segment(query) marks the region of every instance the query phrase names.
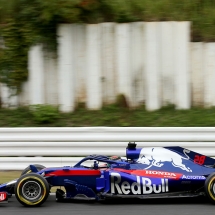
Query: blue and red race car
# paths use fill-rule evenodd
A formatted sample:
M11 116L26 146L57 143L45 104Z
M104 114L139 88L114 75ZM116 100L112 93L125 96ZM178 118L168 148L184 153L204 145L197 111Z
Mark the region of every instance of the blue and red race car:
M38 206L44 203L48 197L50 192L50 188L54 186L60 186L66 188L63 190L57 188L56 195L56 200L61 201L68 199L93 200L103 200L111 198L138 198L142 199L151 198L171 198L188 197L207 196L212 203L215 203L215 159L206 156L186 149L181 147L152 147L136 148L136 143L129 143L126 150L126 158L123 159L117 156L109 157L101 155L91 155L86 157L72 167L68 166L62 167L47 168L37 164L31 165L24 170L19 178L7 183L0 185L0 202L7 201L8 197L14 194L19 202L26 206ZM93 162L91 166L85 164L90 161Z

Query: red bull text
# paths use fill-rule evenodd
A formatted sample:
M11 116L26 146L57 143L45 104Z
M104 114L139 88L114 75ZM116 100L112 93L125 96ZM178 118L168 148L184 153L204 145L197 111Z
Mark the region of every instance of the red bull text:
M169 192L168 179L156 179L161 181L158 182L158 184L153 184L151 180L151 179L144 177L136 176L136 181L132 182L134 183L130 183L127 181L122 181L121 175L118 173L111 173L111 193L116 194L126 194L124 195L132 194L136 195L139 194L143 194L160 193Z

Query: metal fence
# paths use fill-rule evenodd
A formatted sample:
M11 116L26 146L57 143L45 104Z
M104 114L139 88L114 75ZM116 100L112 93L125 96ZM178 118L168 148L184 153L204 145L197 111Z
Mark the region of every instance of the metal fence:
M215 156L215 128L202 128L198 127L194 128L187 128L173 127L169 128L147 127L128 127L124 128L120 127L80 127L75 128L0 128L0 170L21 170L31 163L39 163L48 166L64 166L73 165L83 157L90 154L118 155L125 156L125 149L129 141L134 141L137 143L137 147L158 146L181 146L208 156Z

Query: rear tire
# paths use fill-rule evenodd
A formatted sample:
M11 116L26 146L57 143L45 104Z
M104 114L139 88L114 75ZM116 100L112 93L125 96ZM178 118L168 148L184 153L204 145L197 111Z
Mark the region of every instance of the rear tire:
M24 175L25 174L31 173L32 172L30 168L30 164L29 166L25 168L22 172L20 176ZM39 171L47 167L44 166L39 164L38 164L33 164L37 169Z
M28 174L22 175L17 181L16 185L15 186L15 195L17 199L22 205L30 207L40 206L41 205L45 202L49 195L49 185L46 179L40 175L35 173L30 173Z
M205 182L205 191L206 195L213 204L215 204L215 173L211 173L213 174L210 174L207 178Z

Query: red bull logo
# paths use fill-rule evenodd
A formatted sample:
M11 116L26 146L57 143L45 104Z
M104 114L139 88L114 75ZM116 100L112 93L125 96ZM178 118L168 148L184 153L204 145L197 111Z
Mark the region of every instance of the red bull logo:
M163 166L165 162L170 162L173 166L181 169L188 172L192 172L193 171L189 167L184 164L183 165L183 160L189 160L189 156L185 153L189 153L190 151L186 149L185 148L183 152L185 156L185 157L182 156L177 153L167 149L160 147L155 147L153 148L147 147L142 149L137 160L137 163L145 164L149 166L144 169L148 169L154 166L155 167L161 167Z
M147 194L156 193L169 192L168 181L168 179L157 179L161 181L157 184L153 184L151 180L151 179L144 177L136 176L136 181L130 184L128 181L122 181L121 175L118 173L111 173L111 193L116 194L126 194L124 195L133 194L135 195L140 194Z

